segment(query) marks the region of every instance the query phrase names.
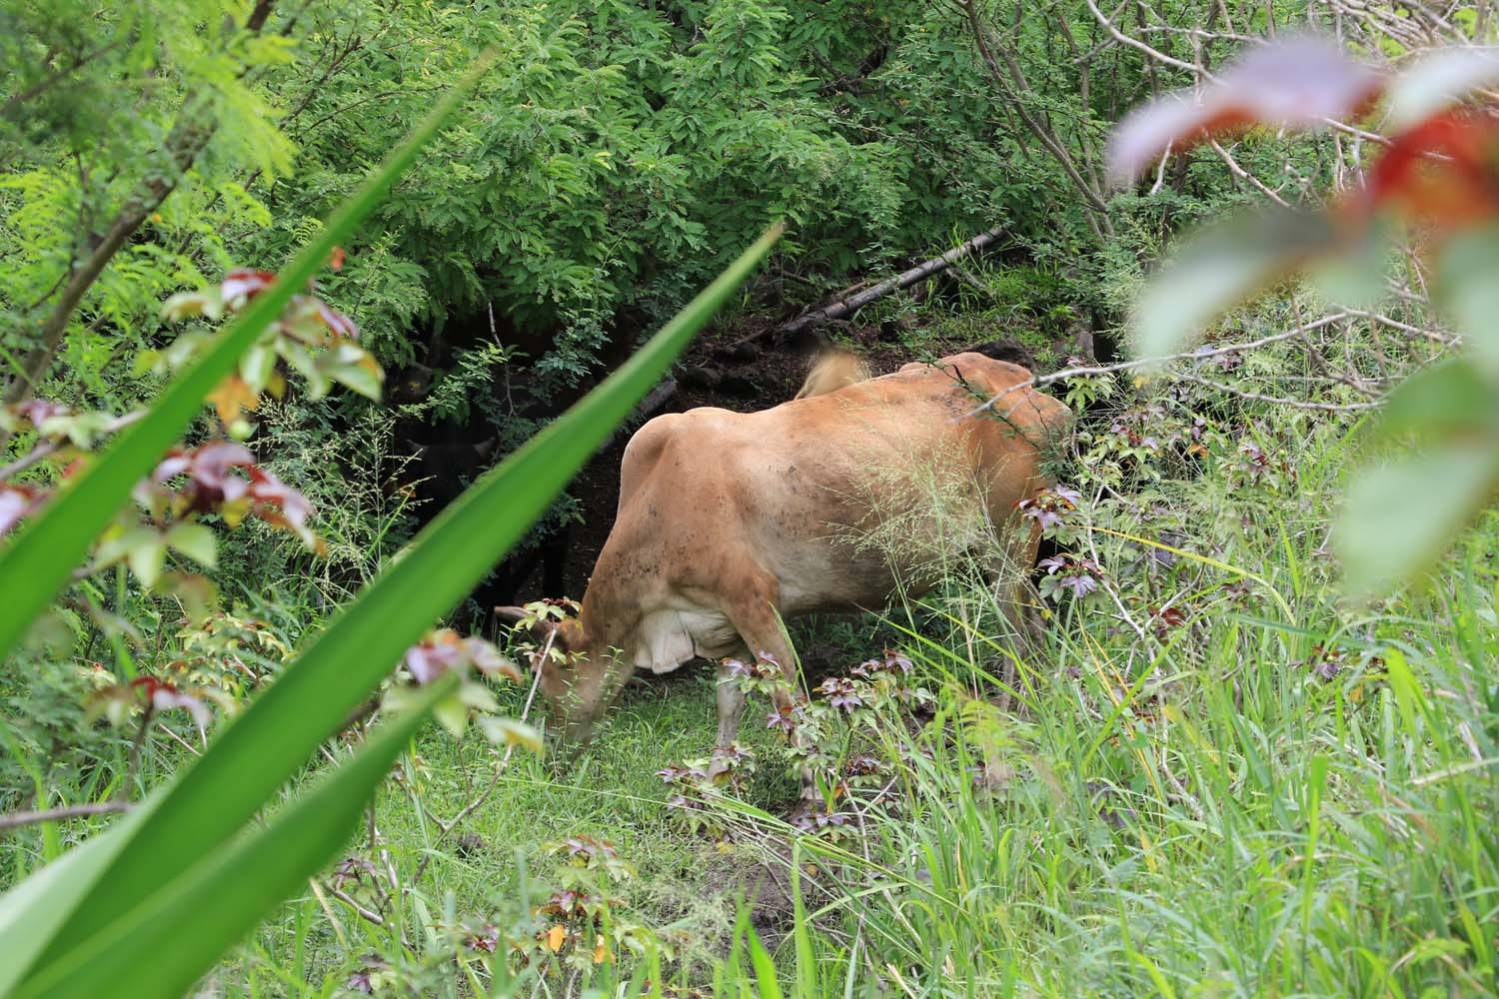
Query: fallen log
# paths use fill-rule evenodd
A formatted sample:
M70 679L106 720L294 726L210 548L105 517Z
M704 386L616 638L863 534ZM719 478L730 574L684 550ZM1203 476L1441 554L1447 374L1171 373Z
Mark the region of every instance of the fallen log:
M907 288L926 278L945 270L962 258L986 247L1001 235L1002 229L997 227L970 239L937 257L917 265L897 275L829 304L806 312L775 327L752 334L738 342L742 343L772 333L779 337L795 335L813 326L848 316L860 308L893 292Z

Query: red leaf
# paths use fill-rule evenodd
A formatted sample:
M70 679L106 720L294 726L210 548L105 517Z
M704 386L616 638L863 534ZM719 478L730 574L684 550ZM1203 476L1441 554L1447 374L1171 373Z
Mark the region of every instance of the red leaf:
M306 532L306 522L312 511L312 506L302 494L288 486L271 473L253 465L249 467L251 479L248 489L249 496L258 504L265 504L279 509L289 523L300 533Z
M405 665L418 684L430 683L463 663L467 657L458 635L450 629L442 629L431 633L419 643L409 648L405 655Z
M254 468L254 455L242 445L225 441L214 441L189 450L174 449L159 463L150 480L138 486L135 493L137 499L149 503L152 495L166 496L170 491L162 488L166 482L185 473L190 480L188 509L200 512L213 509L224 503L232 502L244 496L250 485L245 479L230 474L230 469L237 467Z
M274 283L275 275L271 272L248 269L235 269L227 273L220 287L220 294L226 308L236 309L242 306L257 294Z
M14 410L29 421L33 426L39 428L45 421L54 417L65 416L71 413L71 409L64 405L38 399L33 399L14 405Z
M187 710L199 727L204 729L211 720L211 714L203 701L192 695L184 692L170 684L151 677L141 677L131 681L130 687L144 690L154 711L158 712L180 708Z
M35 512L44 502L46 495L41 489L25 484L0 484L0 536L6 534L22 519Z
M352 319L340 312L333 309L319 299L313 299L313 306L318 317L333 335L357 340L360 331Z
M1161 98L1133 112L1119 126L1110 140L1109 175L1116 183L1129 183L1168 149L1183 150L1214 136L1260 125L1298 130L1321 126L1326 120L1357 117L1382 93L1384 81L1376 70L1351 60L1337 43L1314 36L1293 36L1249 51L1199 94L1179 92Z
M1397 136L1371 169L1368 185L1354 209L1368 212L1390 207L1445 232L1467 228L1499 217L1499 120L1492 115L1468 110L1454 110L1431 118Z
M252 467L255 461L253 453L241 444L225 441L214 441L186 451L174 450L158 466L153 475L155 482L162 483L179 474L186 473L196 484L222 493L233 492L231 499L243 494L243 481L229 476L229 469L236 467ZM232 486L232 482L241 482L241 487Z
M187 471L191 464L191 453L174 448L158 465L153 474L153 479L157 482L164 482Z

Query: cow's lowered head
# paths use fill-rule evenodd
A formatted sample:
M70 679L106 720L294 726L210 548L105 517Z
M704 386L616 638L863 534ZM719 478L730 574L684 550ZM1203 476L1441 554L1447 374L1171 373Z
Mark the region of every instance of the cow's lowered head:
M597 722L612 700L619 684L611 682L614 672L607 647L597 649L579 614L570 612L563 616L541 615L524 607L502 606L494 608L497 618L529 634L539 653L533 660L533 668L540 671L539 685L564 744L580 748L587 743Z

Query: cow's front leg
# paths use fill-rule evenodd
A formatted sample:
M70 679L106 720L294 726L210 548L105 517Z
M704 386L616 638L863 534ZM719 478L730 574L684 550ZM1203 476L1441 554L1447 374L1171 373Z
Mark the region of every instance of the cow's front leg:
M745 587L744 595L729 611L731 620L755 659L774 663L781 670L781 681L771 693L772 706L777 715L794 723L800 716L798 688L799 674L794 651L786 635L777 607L778 585L773 581L758 581ZM803 767L800 777L802 797L807 800L818 797L815 778L809 767ZM800 746L804 735L793 723L789 736L794 746Z
M718 732L711 772L716 774L724 769L723 761L736 739L746 702L745 692L740 688L739 679L730 663L734 659L724 659L719 661L717 669L717 689L716 693L718 724Z

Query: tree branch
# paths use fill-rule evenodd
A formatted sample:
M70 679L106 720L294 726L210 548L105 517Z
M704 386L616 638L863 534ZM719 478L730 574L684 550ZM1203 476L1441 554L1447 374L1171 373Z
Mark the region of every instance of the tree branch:
M116 800L107 802L69 806L43 811L21 811L0 815L0 830L7 830L44 822L124 812L134 806L129 802Z
M41 95L64 80L90 62L106 54L124 43L125 38L117 38L99 48L76 57L70 66L56 71L24 91L11 95L0 108L0 117L10 117L20 106Z
M796 334L812 326L848 316L862 307L892 292L906 288L951 266L958 260L988 246L1003 233L1002 228L996 227L953 248L941 255L910 268L893 277L827 305L804 313L770 330L752 334L737 342L742 343L764 336L767 331L780 336Z
M1109 374L1149 367L1172 361L1189 360L1199 361L1225 355L1242 353L1281 341L1304 337L1311 331L1360 314L1345 310L1325 316L1315 321L1252 341L1152 358L1132 360L1105 365L1075 367L1037 376L1009 387L958 419L973 417L992 410L1002 400L1013 393L1025 389L1038 387L1075 377ZM1264 395L1226 385L1181 372L1169 372L1166 376L1220 390L1243 398L1309 409L1343 412L1377 408L1383 400L1361 403L1321 403Z
M115 217L83 263L71 272L51 312L39 331L37 344L24 357L21 372L11 379L0 401L16 404L30 397L49 369L65 337L69 323L80 302L117 253L149 217L175 189L214 134L216 127L209 115L208 103L203 99L184 108L165 142L167 158L161 169L148 175ZM245 29L257 34L273 9L275 0L259 0L246 22Z
M1103 197L1082 175L1062 141L1048 124L1036 118L1026 107L1020 95L1033 93L1013 52L1002 46L997 49L1006 66L1002 68L989 42L987 26L980 16L974 0L962 0L962 7L981 56L993 79L1002 91L1010 97L1017 115L1050 153L1082 196L1091 210L1086 217L1096 236L1102 239L1112 234L1112 226Z
M0 483L7 480L61 449L62 444L50 441L41 441L29 453L0 468ZM110 421L99 431L103 433L112 433L142 419L146 414L146 410L137 410Z

